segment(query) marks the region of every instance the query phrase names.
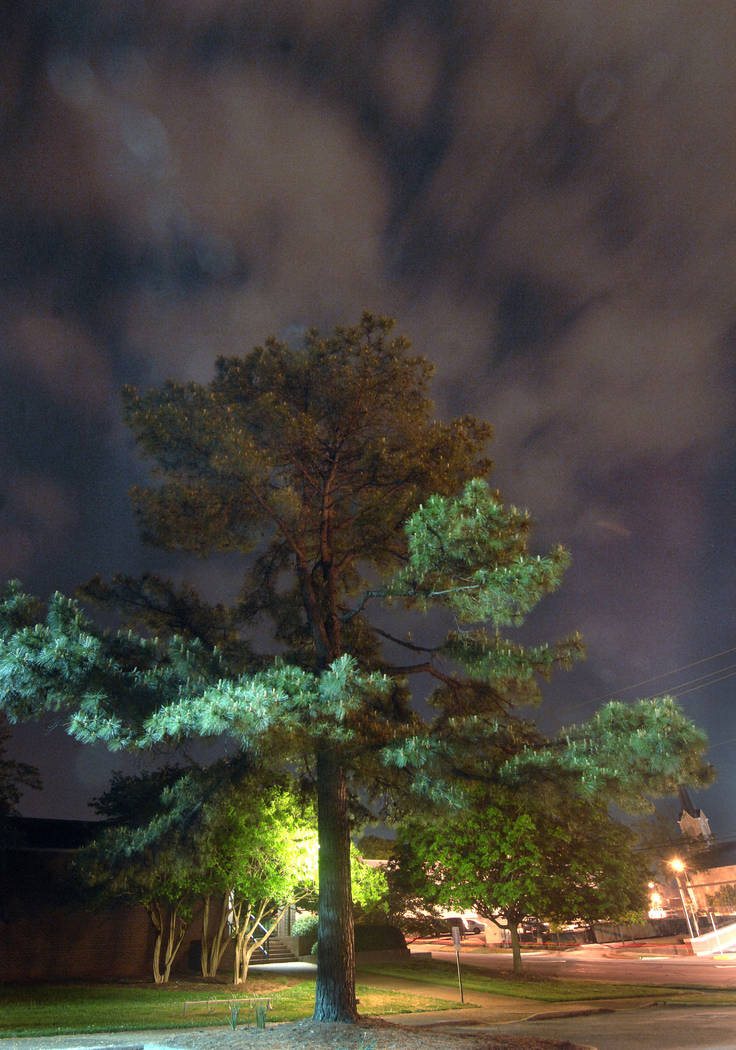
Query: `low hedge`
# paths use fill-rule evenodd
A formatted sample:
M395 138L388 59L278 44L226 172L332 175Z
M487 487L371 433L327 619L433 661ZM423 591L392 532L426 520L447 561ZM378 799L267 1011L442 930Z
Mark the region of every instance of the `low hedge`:
M398 927L388 924L359 924L355 926L355 952L386 950L406 950L407 946L404 935Z
M389 924L376 923L372 924L356 924L354 929L355 937L355 953L390 950L399 950L408 951L404 935L398 927ZM315 941L311 949L311 954L317 954L319 941Z

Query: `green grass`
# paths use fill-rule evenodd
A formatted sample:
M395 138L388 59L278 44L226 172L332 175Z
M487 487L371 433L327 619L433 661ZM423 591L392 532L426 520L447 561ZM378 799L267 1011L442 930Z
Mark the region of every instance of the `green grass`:
M250 975L244 991L237 991L227 984L190 981L161 986L145 983L97 983L0 985L0 1037L175 1029L228 1026L227 997L270 996L273 1004L267 1022L292 1021L310 1017L314 1006L314 980L258 973ZM467 1006L472 1005L472 993L494 994L544 1002L562 1002L641 997L654 998L676 1006L736 1004L736 989L706 989L683 986L649 986L492 973L465 965L462 974ZM432 995L432 987L457 989L457 974L454 962L419 960L400 965L360 967L358 991L361 1015L381 1015L461 1008L456 999L438 999ZM371 984L371 974L417 982L416 988L380 989ZM223 1005L210 1008L198 1007L183 1016L184 1001L220 998ZM241 1024L254 1024L253 1013L243 1008Z
M736 1004L736 989L695 989L682 986L644 986L610 982L538 977L530 975L515 976L509 973L482 972L469 966L463 966L462 978L465 991L501 995L546 1002L591 1001L600 999L641 998L675 999L703 1004ZM371 973L398 978L408 979L435 986L457 987L457 964L438 960L416 960L402 965L361 967L361 974Z
M268 1022L293 1021L311 1016L314 1006L315 981L284 977L277 981L253 974L243 991L236 991L226 985L190 982L172 985L79 983L69 984L0 985L0 1037L52 1035L176 1028L182 1029L229 1025L229 1008L224 1001L222 1006L190 1008L183 1017L184 1001L260 995L271 996L273 1007L268 1016ZM386 1014L457 1008L456 1004L434 999L429 995L418 995L373 988L366 981L357 988L361 1014ZM253 1013L243 1008L240 1017L240 1024L254 1024Z

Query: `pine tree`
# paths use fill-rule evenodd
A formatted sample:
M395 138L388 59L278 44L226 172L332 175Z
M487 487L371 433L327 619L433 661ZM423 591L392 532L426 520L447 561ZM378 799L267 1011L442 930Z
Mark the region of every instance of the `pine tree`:
M226 550L242 555L241 600L220 622L224 644L213 648L214 632L176 606L182 633L144 637L129 631L110 636L94 627L75 603L57 595L50 601L45 624L38 623L34 601L10 586L0 609L0 702L12 718L33 717L40 709L71 709L69 730L81 740L104 740L112 747L179 746L191 738L229 738L257 764L285 769L316 792L320 851L320 942L315 1020L355 1021L353 916L350 895L350 832L368 803L389 808L406 787L455 803L466 780L497 779L506 760L522 753L510 775L523 776L542 746L547 763L595 764L599 740L561 740L549 745L531 725L512 716L514 707L539 700L539 679L576 659L582 647L577 637L529 648L503 636L561 582L569 557L560 547L543 556L528 553L529 515L504 504L487 483L489 426L469 417L438 423L426 394L432 367L391 334L392 321L365 315L359 324L325 338L310 330L299 350L272 340L241 358L219 359L211 384L167 384L146 394L125 391L126 419L159 477L133 494L146 537L163 548L209 555ZM677 714L672 734L663 718L656 744L669 765L657 783L661 787L673 771L691 783L698 770L704 739ZM427 717L419 717L408 684L416 675L431 683ZM166 587L148 584L152 625L171 608ZM625 770L626 725L608 727L617 740L616 775ZM257 642L270 632L275 652L259 653ZM252 648L238 649L235 636L251 633ZM655 718L657 704L641 718Z
M380 632L371 621L368 609L385 590L375 581L407 564L407 542L402 527L412 511L433 494L452 496L471 478L485 474L490 465L482 452L490 427L468 417L444 424L434 421L425 390L432 370L425 360L409 356L406 340L390 338L391 322L365 315L358 327L337 330L330 339L311 331L298 351L272 340L243 358L219 359L214 381L207 386L169 384L144 396L126 392L126 417L142 448L153 460L163 483L134 493L146 536L157 545L207 554L216 551L258 552L242 593L245 615L267 614L274 625L275 638L289 649L284 660L318 676L341 667L334 694L304 704L302 722L310 722L300 757L313 769L316 780L320 842L320 955L315 1018L355 1019L349 849L351 776L364 781L377 752L393 744L399 761L417 727L398 676L425 670L441 682L443 716L471 701L478 711L499 712L514 690L526 692L514 667L495 693L484 683L464 684L441 671L433 651L395 670L380 651ZM515 566L509 573L529 606L556 583L565 561L561 551L519 577L518 563L529 524L523 515L499 515L486 524L496 532L493 549L469 552L485 569L500 570L499 555ZM426 578L395 581L395 594L423 606L456 585L456 568L468 565L460 534L452 539L454 564L431 568L438 579L427 576L426 530L447 526L447 522L422 522L411 566ZM362 669L391 675L391 680L358 681L356 657ZM518 653L523 675L530 679L536 657ZM481 580L462 595L466 605L480 599ZM477 649L486 655L488 640L481 639Z

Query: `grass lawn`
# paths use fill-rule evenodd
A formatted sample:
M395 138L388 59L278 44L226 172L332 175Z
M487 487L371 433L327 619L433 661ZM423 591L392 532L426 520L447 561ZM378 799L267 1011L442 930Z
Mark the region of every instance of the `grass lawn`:
M559 1002L642 997L656 997L703 1005L736 1005L736 989L709 989L666 986L645 986L610 982L538 977L530 975L516 976L510 973L492 973L465 965L462 970L463 987L467 993L473 991L547 1002ZM372 973L413 980L424 983L457 988L457 971L455 962L446 962L439 960L417 960L398 965L386 966L365 966L360 968L363 975Z
M229 1025L229 1008L225 1002L221 1007L196 1007L183 1016L184 1001L265 995L271 996L273 1007L268 1016L269 1022L292 1021L311 1016L314 1006L314 981L280 976L277 980L258 973L249 977L245 989L240 991L221 983L185 982L161 986L144 983L107 984L78 982L66 984L0 985L0 1037L84 1033L170 1028L194 1028ZM453 1009L457 1005L432 998L430 987L423 996L373 988L365 981L357 989L361 1013L384 1014ZM240 1022L253 1024L253 1013L242 1009Z

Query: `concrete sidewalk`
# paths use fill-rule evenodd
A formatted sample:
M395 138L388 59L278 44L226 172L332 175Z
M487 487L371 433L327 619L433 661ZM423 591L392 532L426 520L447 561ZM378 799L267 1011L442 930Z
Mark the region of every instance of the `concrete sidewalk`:
M508 1024L535 1019L578 1016L649 1007L661 1002L661 996L653 996L549 1003L503 995L465 990L463 1007L449 1011L430 1011L385 1015L386 1021L411 1027L443 1028L449 1031L471 1031L481 1025ZM390 977L368 972L357 971L357 983L420 996L429 996L455 1003L459 1003L459 990L406 978Z

